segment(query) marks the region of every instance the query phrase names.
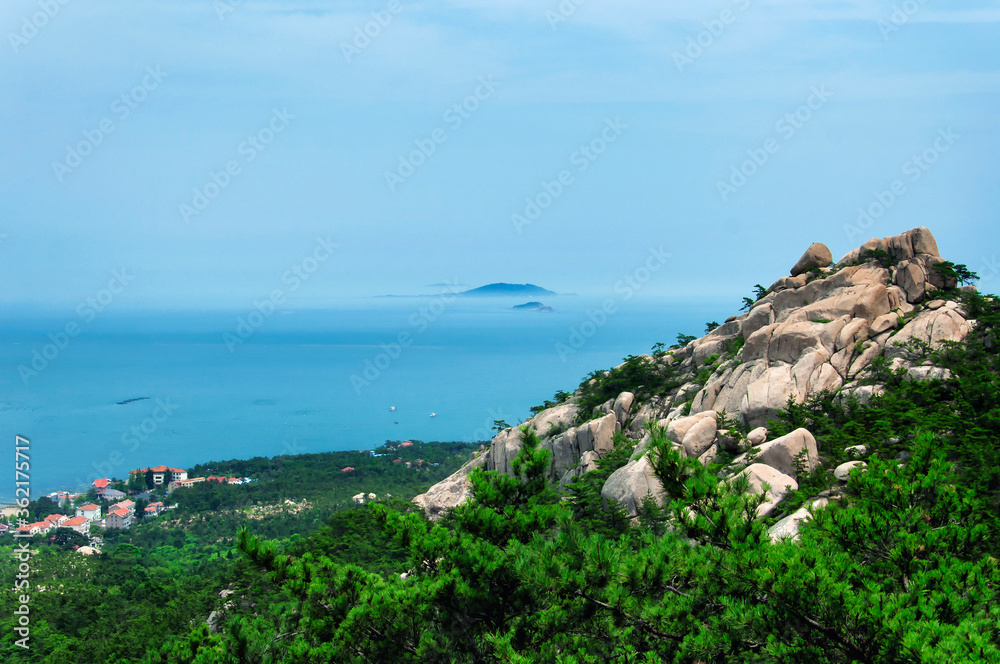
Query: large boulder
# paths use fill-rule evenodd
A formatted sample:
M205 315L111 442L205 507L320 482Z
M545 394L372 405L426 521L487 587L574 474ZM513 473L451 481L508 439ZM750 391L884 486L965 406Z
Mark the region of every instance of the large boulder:
M605 483L601 491L603 501L608 502L612 501L621 504L630 517L638 516L643 499L648 495L652 497L662 504L664 500L664 494L662 486L656 477L647 454L638 459L631 461L614 472Z
M815 438L808 430L801 428L786 435L760 445L749 452L735 458L732 463L737 466L744 464L751 459L759 464L765 464L793 478L798 479L799 462L803 470L810 473L819 467L820 462Z
M690 430L699 422L707 418L711 418L714 422L718 414L714 411L705 411L689 416L676 418L669 422L667 429L667 436L670 441L678 445L683 445L684 438Z
M623 392L615 399L612 410L620 426L624 427L626 424L631 411L634 400L634 394L630 392Z
M778 521L776 524L769 529L768 534L770 538L773 542L787 541L798 541L801 524L811 518L813 510L825 508L829 502L827 499L823 498L813 502L810 507L804 507Z
M743 471L749 482L748 490L752 493L758 495L765 494L765 501L757 509L757 516L763 518L770 514L785 496L790 492L798 489L798 484L795 479L767 465L756 463L751 465ZM769 488L765 493L764 489L765 483Z
M704 417L694 424L687 432L684 437L682 442L686 455L691 458L698 458L708 450L712 446L716 436L717 430L717 423L715 418L711 417Z
M833 261L832 253L828 247L824 244L817 242L810 246L791 270L791 276L795 277L816 268L828 267Z
M434 485L425 493L414 497L413 502L423 509L428 518L438 518L446 511L460 504L471 497L471 485L468 479L469 473L475 468L481 468L487 466L488 454L484 453L479 453L467 462L456 472L444 480Z

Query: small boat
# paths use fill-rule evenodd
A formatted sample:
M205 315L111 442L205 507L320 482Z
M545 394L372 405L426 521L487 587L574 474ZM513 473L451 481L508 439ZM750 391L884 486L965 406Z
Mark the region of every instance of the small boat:
M396 407L394 406L390 406L389 410L391 411L395 411L396 409Z
M433 411L430 415L430 417L436 417L436 413L434 412Z

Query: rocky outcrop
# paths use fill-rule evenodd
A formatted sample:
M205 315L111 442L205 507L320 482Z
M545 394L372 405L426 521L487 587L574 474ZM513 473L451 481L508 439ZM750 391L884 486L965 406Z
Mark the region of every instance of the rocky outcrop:
M542 446L552 451L551 481L565 483L593 468L612 447L614 434L620 431L636 445L630 461L608 478L601 497L622 503L633 516L646 495L663 499L645 453L649 438L644 429L649 422L665 426L668 440L687 456L708 464L718 461L722 452L741 454L734 463L758 483L772 484L765 513L769 513L785 493L775 486L795 486L800 467L811 473L819 462L815 439L804 429L769 442L764 425L791 401L800 403L825 390L866 404L883 389L866 378L875 359L884 356L914 380L944 378L948 373L921 360L919 347L966 339L974 323L957 302L928 298L929 293L956 288L933 267L942 261L933 234L923 227L899 235L868 241L833 264L829 249L818 242L810 246L788 276L780 279L744 313L733 317L701 338L657 356L642 356L644 361L671 368L683 384L669 392L651 397L625 391L596 408L582 425L576 400L542 411L525 423L542 438ZM519 430L510 428L496 436L485 453L416 500L432 515L465 499L468 491L463 479L474 466L507 473L521 446ZM744 439L729 432L728 418L735 418L752 430Z

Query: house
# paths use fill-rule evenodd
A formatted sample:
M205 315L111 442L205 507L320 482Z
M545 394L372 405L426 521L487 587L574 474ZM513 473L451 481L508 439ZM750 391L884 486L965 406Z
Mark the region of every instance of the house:
M355 470L355 468L353 467L347 466L349 467L344 467L341 472L350 472Z
M64 515L60 514L51 514L45 517L43 521L49 523L51 527L58 527L65 521L69 518Z
M164 465L160 465L155 467L138 469L130 471L130 475L144 475L148 487L153 488L176 481L187 480L187 471L183 469L168 467Z
M210 481L212 481L220 483L226 483L227 480L228 479L222 476L209 476L205 478L205 480Z
M43 521L24 525L18 527L17 530L21 532L25 532L31 535L47 533L51 528L51 523Z
M96 488L99 493L106 489L110 486L110 479L104 478L99 479L95 479L92 484Z
M100 516L101 510L100 506L92 503L87 503L76 508L74 517L84 517L91 520L98 519Z
M411 441L405 441L400 444L400 447L408 447L413 446L413 442Z
M154 502L147 506L144 510L146 516L154 516L158 515L164 511L164 506L162 502Z
M78 516L67 520L60 524L60 527L69 528L77 532L85 535L89 532L89 528L92 520L82 516Z
M122 492L115 489L107 489L100 493L102 500L108 501L117 500L123 498L126 494Z
M126 509L118 508L109 511L105 519L104 529L116 528L124 529L129 527L133 522L133 514Z
M175 480L168 483L168 493L173 490L179 488L185 488L193 486L197 483L206 481L207 478L199 477L197 478L188 478L181 480Z
M126 510L131 516L134 516L135 504L133 501L127 499L113 505L109 508L109 512L122 509Z

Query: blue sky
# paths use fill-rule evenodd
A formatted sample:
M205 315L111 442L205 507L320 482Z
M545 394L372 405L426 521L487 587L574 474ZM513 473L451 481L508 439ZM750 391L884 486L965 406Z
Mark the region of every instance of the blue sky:
M998 281L997 156L1000 152L1000 2L714 2L455 0L420 2L5 0L0 6L0 271L3 305L72 308L108 285L117 269L135 275L120 298L121 308L244 307L282 285L289 269L314 267L288 304L317 307L343 296L426 292L433 283L532 282L560 292L606 294L658 249L671 255L643 294L742 296L784 274L812 241L826 242L837 258L864 240L924 225L934 230L944 255L981 273L987 291ZM320 238L337 245L328 258L309 265ZM859 207L874 214L859 225Z

